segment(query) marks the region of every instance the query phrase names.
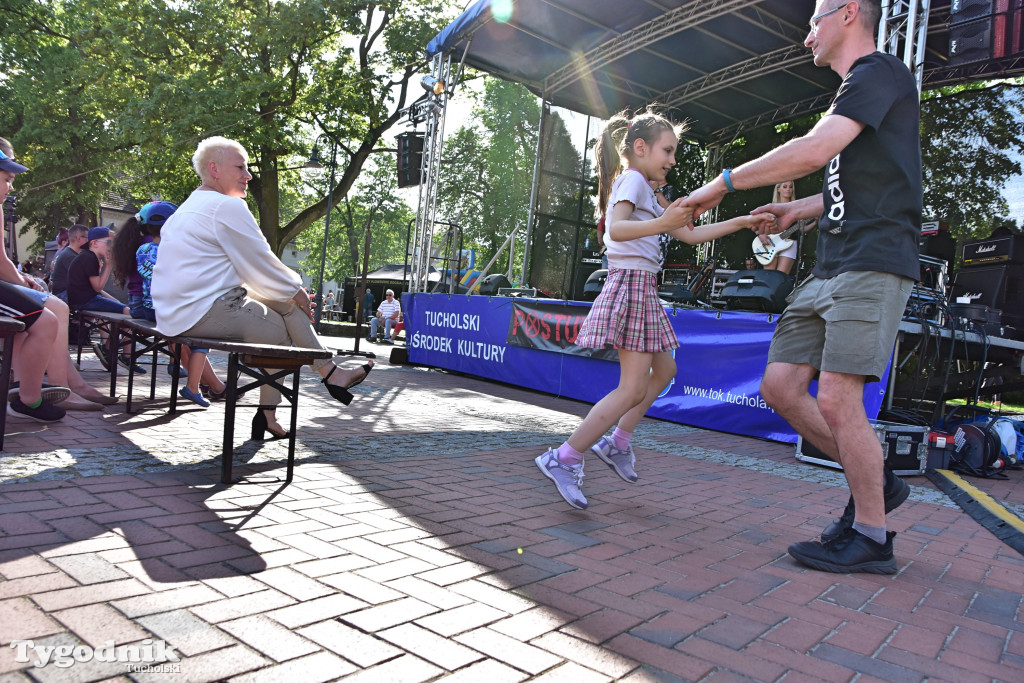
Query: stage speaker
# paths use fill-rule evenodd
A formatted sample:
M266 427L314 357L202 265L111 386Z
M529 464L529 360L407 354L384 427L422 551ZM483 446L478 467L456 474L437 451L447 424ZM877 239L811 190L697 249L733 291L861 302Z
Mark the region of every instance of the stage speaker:
M398 155L397 161L398 183L399 188L420 185L422 159L422 153L424 145L425 133L412 131L397 135Z
M955 26L990 16L994 13L998 11L997 4L1004 4L1007 0L963 0L951 0L950 5L950 25Z
M994 236L981 240L965 242L963 246L963 266L971 267L1001 263L1024 264L1024 235L1010 233Z
M477 293L486 296L497 296L499 288L508 288L512 285L505 275L501 274L492 274L485 277L478 288Z
M994 23L991 17L950 27L949 66L957 66L991 59L993 55L993 33Z
M587 300L585 296L586 285L590 277L601 268L600 258L595 263L585 259L581 259L576 268L571 295L571 299L579 301L593 300L593 298Z
M608 270L604 269L599 269L592 272L587 278L582 290L582 294L579 300L588 301L594 301L602 290L608 275Z
M1002 264L996 265L959 269L954 275L950 296L950 303L957 303L957 298L968 297L972 303L1003 311L1001 323L1020 329L1024 329L1024 313L1020 305L1024 298L1024 266L1017 264Z
M751 270L737 272L729 278L722 290L721 297L726 303L726 308L781 313L787 304L786 298L793 289L793 282L787 274L774 270Z

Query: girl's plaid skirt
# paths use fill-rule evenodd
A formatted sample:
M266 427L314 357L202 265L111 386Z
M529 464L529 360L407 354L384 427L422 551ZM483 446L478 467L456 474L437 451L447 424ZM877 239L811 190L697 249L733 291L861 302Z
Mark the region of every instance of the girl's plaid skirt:
M613 348L646 353L655 353L679 348L678 341L658 296L656 274L647 271L612 268L602 289L580 329L575 342L579 347L594 348Z

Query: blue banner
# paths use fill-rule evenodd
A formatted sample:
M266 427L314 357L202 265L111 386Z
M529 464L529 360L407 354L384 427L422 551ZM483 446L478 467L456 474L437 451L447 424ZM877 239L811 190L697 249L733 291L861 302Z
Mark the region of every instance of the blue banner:
M410 362L448 369L593 403L617 386L619 368L616 362L507 344L517 300L512 298L438 294L407 294L403 297L409 358ZM675 353L678 370L675 378L647 415L712 430L795 443L797 434L761 399L759 388L777 316L763 313L665 308L681 346ZM864 403L869 418L877 416L886 383L886 378L865 387ZM571 314L587 312L590 305L582 302L558 302Z

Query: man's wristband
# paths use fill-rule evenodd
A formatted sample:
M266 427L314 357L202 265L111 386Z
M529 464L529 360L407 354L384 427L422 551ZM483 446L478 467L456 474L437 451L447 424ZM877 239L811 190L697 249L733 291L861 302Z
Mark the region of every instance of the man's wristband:
M722 173L723 180L728 192L732 193L736 192L736 188L733 185L731 178L732 169L725 168Z

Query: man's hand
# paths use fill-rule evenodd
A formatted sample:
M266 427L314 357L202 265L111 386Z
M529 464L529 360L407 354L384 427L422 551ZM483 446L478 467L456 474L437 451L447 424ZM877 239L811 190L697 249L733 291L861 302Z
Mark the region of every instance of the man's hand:
M775 216L775 222L771 224L760 224L752 229L759 234L779 233L789 227L800 218L794 206L793 201L788 203L774 203L765 205L758 207L751 211L751 215L755 216L768 214ZM767 243L763 239L762 242Z
M692 222L698 219L703 213L716 207L728 192L723 180L719 176L681 200L682 206L692 211Z

